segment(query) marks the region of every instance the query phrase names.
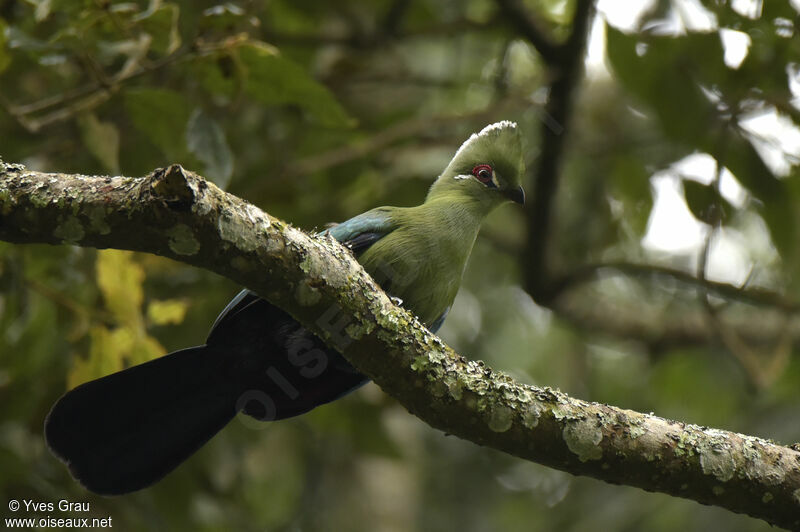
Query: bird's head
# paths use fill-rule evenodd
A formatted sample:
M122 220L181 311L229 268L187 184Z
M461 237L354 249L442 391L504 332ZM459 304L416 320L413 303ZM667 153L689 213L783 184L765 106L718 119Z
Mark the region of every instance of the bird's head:
M508 121L502 121L487 126L464 142L430 190L428 199L443 197L464 197L478 201L489 209L507 201L523 204L525 197L520 181L524 171L524 164L521 139L515 123Z

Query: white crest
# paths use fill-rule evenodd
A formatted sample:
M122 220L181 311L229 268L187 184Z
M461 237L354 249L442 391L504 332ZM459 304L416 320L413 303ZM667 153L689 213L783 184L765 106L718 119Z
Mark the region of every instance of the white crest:
M485 126L480 132L472 134L460 147L454 155L453 159L457 158L462 151L475 140L501 130L512 128L512 129L517 127L517 123L506 120L504 120Z

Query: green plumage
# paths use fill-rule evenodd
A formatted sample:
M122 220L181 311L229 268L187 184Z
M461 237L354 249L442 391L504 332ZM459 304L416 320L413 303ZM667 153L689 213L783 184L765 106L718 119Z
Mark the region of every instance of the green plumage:
M465 142L431 188L424 204L412 208L381 207L364 214L382 220L389 232L369 247L359 258L364 267L383 287L388 293L403 300L404 306L416 314L422 322L430 325L443 316L454 300L469 256L483 219L496 207L512 199L519 202L524 198L519 183L524 170L520 136L514 123L500 122L488 126ZM489 165L494 171L494 182L487 186L471 173L479 165Z

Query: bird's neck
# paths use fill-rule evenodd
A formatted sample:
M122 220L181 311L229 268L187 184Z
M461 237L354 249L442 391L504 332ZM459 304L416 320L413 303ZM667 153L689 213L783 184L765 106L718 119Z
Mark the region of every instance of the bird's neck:
M442 248L452 253L454 261L464 263L469 255L483 220L491 210L485 203L462 194L445 194L429 197L419 208L423 217L434 222L438 234L443 237Z
M498 204L487 194L470 194L440 177L431 188L422 207L426 207L432 211L441 211L445 213L455 211L477 221L478 225Z

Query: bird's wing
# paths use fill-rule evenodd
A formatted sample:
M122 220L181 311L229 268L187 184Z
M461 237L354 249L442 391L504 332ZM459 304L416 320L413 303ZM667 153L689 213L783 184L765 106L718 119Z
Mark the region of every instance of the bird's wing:
M428 328L431 332L436 333L441 326L444 322L449 312L451 307L449 305L436 320L434 320Z
M325 232L350 249L357 257L373 244L395 229L391 214L391 208L380 207L361 214L328 229Z
M346 221L329 228L323 234L327 233L350 249L356 257L395 228L390 215L392 208L380 207L356 216ZM261 299L256 293L248 289L244 289L235 296L222 311L216 319L209 333L209 339L213 336L219 325L228 320Z

